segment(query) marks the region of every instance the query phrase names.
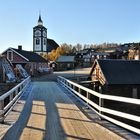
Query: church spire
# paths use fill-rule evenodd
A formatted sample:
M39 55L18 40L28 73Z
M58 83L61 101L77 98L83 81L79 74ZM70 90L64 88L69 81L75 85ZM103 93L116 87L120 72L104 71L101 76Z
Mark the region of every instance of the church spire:
M38 25L43 25L43 22L41 18L41 14L39 14Z

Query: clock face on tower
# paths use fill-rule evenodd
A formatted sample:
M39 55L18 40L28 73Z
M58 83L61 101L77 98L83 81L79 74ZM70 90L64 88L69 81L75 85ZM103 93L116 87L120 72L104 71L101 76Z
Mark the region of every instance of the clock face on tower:
M38 30L35 31L35 36L41 36L41 32Z

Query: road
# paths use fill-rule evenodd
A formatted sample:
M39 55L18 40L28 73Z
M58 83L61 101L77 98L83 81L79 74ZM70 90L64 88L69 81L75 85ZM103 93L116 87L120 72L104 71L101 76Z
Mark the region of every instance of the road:
M49 74L37 77L33 77L32 80L33 81L56 81L57 77L58 76L62 76L66 78L69 78L79 76L88 76L90 72L91 68L82 68L80 69L70 70L66 71L62 71L54 72L51 74Z

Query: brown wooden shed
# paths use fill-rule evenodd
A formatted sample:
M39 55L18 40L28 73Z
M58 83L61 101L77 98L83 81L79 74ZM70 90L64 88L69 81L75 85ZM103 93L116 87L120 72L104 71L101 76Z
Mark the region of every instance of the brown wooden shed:
M93 65L90 74L91 78L94 83L93 85L93 89L97 91L99 91L103 94L106 94L119 96L136 98L140 98L140 61L136 60L118 60L114 59L114 60L109 59L107 60L96 60Z

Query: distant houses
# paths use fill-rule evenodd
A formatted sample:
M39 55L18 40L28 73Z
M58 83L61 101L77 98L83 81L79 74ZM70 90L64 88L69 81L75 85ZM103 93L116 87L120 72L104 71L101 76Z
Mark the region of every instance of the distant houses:
M88 66L92 66L92 63L97 59L115 59L132 60L140 60L140 43L124 43L126 44L121 44L115 47L111 47L110 45L110 47L100 48L88 48L81 50L77 52L76 53L75 55L75 59L79 66L85 67Z
M75 58L77 65L84 67L88 67L93 65L91 64L97 59L105 59L109 58L109 53L105 52L101 52L95 51L97 50L92 48L89 48L82 50L76 53Z
M140 93L139 95L140 89L140 61L132 60L115 60L117 59L111 60L111 59L109 60L96 60L93 65L90 74L91 78L93 82L93 88L95 91L99 91L103 94L107 94L111 95L127 97L136 98L140 98Z

